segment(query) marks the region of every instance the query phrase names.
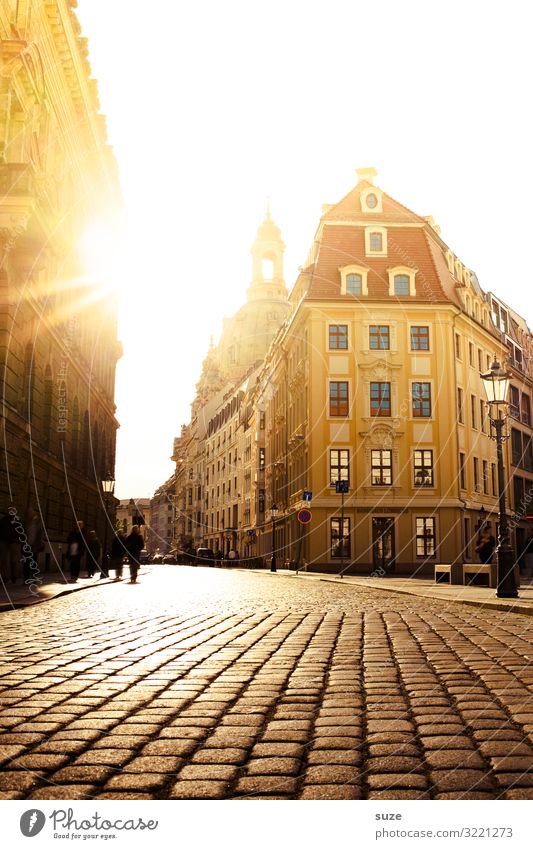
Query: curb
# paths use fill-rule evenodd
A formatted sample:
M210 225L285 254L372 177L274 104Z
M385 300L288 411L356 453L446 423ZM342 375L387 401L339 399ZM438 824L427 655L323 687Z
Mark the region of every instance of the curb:
M59 591L53 595L41 598L33 596L33 600L28 599L27 601L21 600L9 603L5 602L0 603L0 613L31 607L63 597L70 594L110 583L114 583L114 580L108 578L77 586L72 586Z

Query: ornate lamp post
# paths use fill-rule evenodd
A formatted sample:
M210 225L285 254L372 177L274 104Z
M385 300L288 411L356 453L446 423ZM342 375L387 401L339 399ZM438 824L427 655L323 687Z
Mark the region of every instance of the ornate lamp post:
M100 577L108 577L108 565L107 552L109 519L108 514L109 509L108 496L114 494L115 484L115 480L109 475L101 481L104 498L105 516L104 537L104 541L102 553L102 567Z
M270 572L277 572L276 563L276 546L275 527L276 519L279 513L279 510L276 504L272 504L270 512L272 519L272 548L271 567Z
M488 372L480 375L485 389L489 406L489 415L490 421L494 428L497 451L498 482L499 498L499 523L497 557L497 587L496 596L503 598L513 598L518 596L514 570L514 555L509 540L509 530L506 507L505 481L502 446L506 438L502 433L506 418L505 410L500 411L508 402L507 400L511 375L503 369L495 356Z

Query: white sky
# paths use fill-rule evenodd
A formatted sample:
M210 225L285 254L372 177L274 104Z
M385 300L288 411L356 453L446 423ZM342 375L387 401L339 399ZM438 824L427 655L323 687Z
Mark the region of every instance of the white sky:
M307 254L324 203L337 202L356 183L354 168L374 165L378 170L377 185L420 215L433 215L451 249L477 274L484 290L494 290L532 323L531 270L527 267L533 187L531 108L532 56L527 2L460 2L328 0L224 0L159 0L150 4L136 0L80 0L78 10L119 166L128 219L127 259L123 259L121 329L125 352L116 376L119 430L116 473L118 498L149 496L172 472L172 440L186 420L210 334L219 335L222 317L233 313L243 301L251 275L250 247L270 196L273 217L286 244L285 279L290 289Z

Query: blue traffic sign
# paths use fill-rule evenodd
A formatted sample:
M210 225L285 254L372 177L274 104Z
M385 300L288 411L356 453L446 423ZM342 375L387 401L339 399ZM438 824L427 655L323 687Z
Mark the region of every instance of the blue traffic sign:
M310 491L305 490L303 491L302 500L305 502L311 502L312 500L312 492Z
M345 494L349 492L349 481L347 480L340 480L336 482L336 493L339 494Z

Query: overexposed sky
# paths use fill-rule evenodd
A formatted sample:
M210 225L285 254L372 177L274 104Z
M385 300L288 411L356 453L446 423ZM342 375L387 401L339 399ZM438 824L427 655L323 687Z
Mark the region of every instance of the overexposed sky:
M79 15L118 163L129 229L119 278L124 356L117 371L118 436L117 497L148 497L172 472L172 441L187 418L210 335L219 336L223 316L232 314L243 301L251 278L250 248L270 197L272 214L286 243L285 278L290 289L311 243L323 203L336 202L355 185L355 167L376 166L379 187L421 215L433 215L452 251L477 274L483 288L497 293L533 324L531 297L532 274L527 265L533 183L530 87L533 76L528 3L519 0L431 3L414 1L308 0L207 0L201 1L79 0Z

